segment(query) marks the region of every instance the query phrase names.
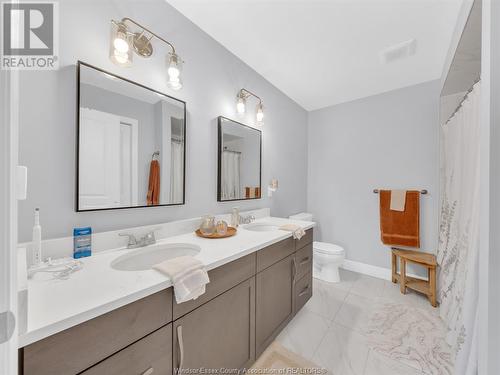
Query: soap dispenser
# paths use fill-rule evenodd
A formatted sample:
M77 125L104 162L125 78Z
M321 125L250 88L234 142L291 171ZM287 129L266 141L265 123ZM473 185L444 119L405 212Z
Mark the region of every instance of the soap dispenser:
M239 211L239 207L234 207L232 208L231 219L231 225L233 228L237 228L239 225L239 220L240 216Z

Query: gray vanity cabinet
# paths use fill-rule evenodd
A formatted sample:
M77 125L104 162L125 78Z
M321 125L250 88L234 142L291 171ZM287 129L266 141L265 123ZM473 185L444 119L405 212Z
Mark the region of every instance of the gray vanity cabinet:
M294 259L295 255L292 254L272 265L256 275L256 352L258 357L274 339L286 325L293 316L294 312L293 294L294 290L293 285L293 281L295 270Z
M173 322L173 363L174 371L179 368L184 370L204 368L216 369L221 368L241 369L247 367L255 361L255 277L252 277L220 295Z

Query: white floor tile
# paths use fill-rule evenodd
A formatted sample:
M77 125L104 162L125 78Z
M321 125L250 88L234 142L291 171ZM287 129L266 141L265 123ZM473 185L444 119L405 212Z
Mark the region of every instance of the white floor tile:
M328 283L320 282L315 279L313 283L313 296L304 307L305 310L316 313L326 319L333 320L340 309L348 293L346 290L340 289Z
M405 365L399 362L395 361L376 352L372 350L369 353L364 375L424 375L423 373L411 367Z
M370 298L377 298L381 296L384 290L385 283L386 281L381 279L365 275L361 275L353 284L350 290L350 292L358 295Z
M327 331L330 324L328 320L315 313L302 309L281 333L277 339L281 344L291 351L302 356L303 357L310 360Z
M353 330L347 328L333 323L315 353L312 359L314 363L327 369L334 375L362 375L364 371L365 365L368 355L369 349L367 345L366 340L363 336Z
M350 293L347 296L341 308L335 317L334 322L349 328L357 330L360 333L364 333L369 326L370 319L372 312L372 308L375 303L374 299L369 298Z

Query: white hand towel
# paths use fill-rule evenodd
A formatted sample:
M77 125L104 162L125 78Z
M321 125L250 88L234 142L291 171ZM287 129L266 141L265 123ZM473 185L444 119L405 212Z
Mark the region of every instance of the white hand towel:
M209 280L208 274L203 263L191 256L183 256L171 259L170 259L158 264L154 265L153 268L163 273L171 279L174 287L174 291L177 303L185 302L196 298L205 293L205 287Z
M390 210L403 212L404 210L405 212L406 194L406 190L391 190Z
M306 233L304 229L301 227L297 225L293 224L286 224L284 225L283 225L278 229L292 232L294 240L295 239L300 240L305 234Z

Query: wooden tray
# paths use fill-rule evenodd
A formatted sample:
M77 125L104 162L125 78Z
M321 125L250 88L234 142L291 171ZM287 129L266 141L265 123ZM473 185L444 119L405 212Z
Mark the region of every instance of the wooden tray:
M228 227L226 233L222 235L217 233L212 234L210 235L206 235L202 234L200 230L198 229L194 232L198 235L197 236L205 238L214 239L225 238L230 237L235 235L237 231L237 229L233 227Z

